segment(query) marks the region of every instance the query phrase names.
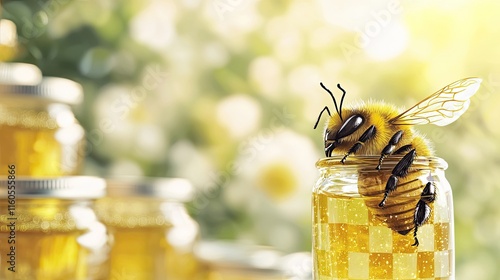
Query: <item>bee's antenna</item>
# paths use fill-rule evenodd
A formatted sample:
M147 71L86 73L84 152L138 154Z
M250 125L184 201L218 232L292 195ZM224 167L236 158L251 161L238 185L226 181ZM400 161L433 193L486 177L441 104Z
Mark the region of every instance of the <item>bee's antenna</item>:
M326 110L329 116L331 117L331 114L328 107L326 105L320 113L316 122L314 126L314 129L316 129L322 115L322 113Z
M336 110L340 117L340 115L339 111L336 100L333 95L331 91L323 85L324 84L320 82L321 87L329 93L333 100Z
M341 112L342 114L342 108L343 102L346 92L340 85L341 84L337 84L337 86L343 93L340 103L339 115L341 120L343 120L342 117Z

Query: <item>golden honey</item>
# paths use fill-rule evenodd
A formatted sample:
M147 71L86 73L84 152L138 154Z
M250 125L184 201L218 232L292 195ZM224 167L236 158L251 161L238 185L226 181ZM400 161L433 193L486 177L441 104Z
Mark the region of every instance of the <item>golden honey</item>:
M445 163L441 160L433 159L427 160L421 159L414 164L414 168L422 172L425 170L436 186L436 199L431 205L430 219L422 226L418 228L417 234L420 244L414 247L413 229L404 236L393 229L396 224L392 220L388 223L384 218L405 221L394 216L407 212L388 209L396 214L383 215L384 208L379 208L374 212L374 201L380 202L380 199L360 194L365 192L366 176L362 175L373 159L366 157L359 159L353 157L350 164L346 162L345 166L336 163L333 159L329 162L318 162L321 175L312 195L314 279L454 279L454 255L453 210L451 189L444 176ZM408 196L389 196L388 200L402 209L416 206L420 196L414 197L412 187Z
M79 125L67 103L78 103L81 98L81 89L78 84L65 79L53 78L45 78L39 85L16 85L0 84L0 166L6 166L12 164L16 165L18 176L28 176L43 177L73 175L78 174L83 160L83 151L85 139L83 128ZM6 168L0 168L0 175L6 175Z
M199 272L198 263L193 253L193 249L198 238L198 225L188 214L183 202L190 198L190 191L191 187L186 181L178 179L141 179L112 180L108 181L109 188L107 197L99 200L96 205L96 210L98 215L108 228L113 241L110 253L110 280L143 279L152 279L193 280L198 279Z
M82 161L83 142L84 134L83 130L75 121L68 127L60 127L49 113L47 108L33 109L25 109L0 106L0 166L6 166L9 164L15 164L18 170L18 174L26 176L44 176L75 175L80 168ZM57 135L66 134L70 137L76 138L66 143L62 142ZM6 169L0 169L0 175L6 175ZM68 135L73 132L75 135ZM64 110L69 112L69 109Z
M69 280L104 279L107 275L107 263L109 246L107 233L103 224L96 220L92 207L91 196L104 195L104 182L96 178L84 177L65 178L36 180L38 179L15 179L16 184L16 198L2 198L0 202L0 256L2 263L0 273L0 279L13 280ZM82 192L72 190L72 186L86 188L86 197L81 196ZM7 181L0 181L2 196L6 193ZM79 179L94 184L93 186L77 183ZM12 203L11 199L15 199L15 207Z

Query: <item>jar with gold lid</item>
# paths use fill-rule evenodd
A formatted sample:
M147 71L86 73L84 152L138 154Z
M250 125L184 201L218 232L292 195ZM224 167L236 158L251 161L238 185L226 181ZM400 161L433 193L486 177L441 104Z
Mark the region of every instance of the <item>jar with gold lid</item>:
M107 180L107 196L97 201L96 210L98 216L108 228L113 241L110 256L110 279L152 279L193 280L198 279L198 264L193 254L193 247L199 238L199 230L198 225L189 215L184 204L193 197L193 188L187 180L172 178L154 178L126 177Z
M98 221L92 207L93 201L105 194L105 181L99 178L82 176L51 178L31 178L15 177L15 166L9 166L10 180L0 180L0 243L0 254L1 262L0 279L59 280L69 280L105 279L107 275L107 264L109 248L108 237L105 226Z
M82 163L85 138L83 129L75 118L70 106L82 102L82 89L79 84L67 79L51 77L47 77L35 84L4 83L0 84L0 166L6 166L12 164L16 165L18 175L25 176L61 176L78 174ZM0 169L0 175L6 175L6 169Z

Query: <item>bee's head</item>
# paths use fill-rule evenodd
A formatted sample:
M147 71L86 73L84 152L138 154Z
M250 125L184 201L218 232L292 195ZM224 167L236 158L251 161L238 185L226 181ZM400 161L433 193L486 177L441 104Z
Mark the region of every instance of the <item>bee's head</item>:
M341 143L343 138L349 136L355 132L364 124L365 120L360 114L354 114L341 122L339 129L335 129L339 126L338 125L334 126L329 126L325 129L324 138L325 156L330 157L333 150Z
M327 88L321 83L319 84L327 91L333 99L336 110L338 114L338 120L336 116L332 117L329 110L327 106L321 111L317 121L314 128L316 128L323 112L326 110L330 117L330 121L325 130L324 137L325 156L331 157L332 152L340 143L342 139L352 134L362 126L365 120L362 116L358 114L354 114L350 116L344 120L342 116L342 106L345 94L346 94L345 90L338 83L337 87L343 92L339 108L337 105L337 103L331 91Z

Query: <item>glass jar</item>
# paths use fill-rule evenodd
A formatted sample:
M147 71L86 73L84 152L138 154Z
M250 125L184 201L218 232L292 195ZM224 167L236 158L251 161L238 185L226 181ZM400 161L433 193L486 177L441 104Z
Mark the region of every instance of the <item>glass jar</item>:
M389 194L385 206L378 206L383 198L386 183L394 166L402 157L392 156L386 159L380 171L375 169L378 163L379 156L352 156L343 164L339 163L342 157L333 157L319 160L316 165L320 173L320 177L312 193L313 247L314 279L455 279L454 266L454 230L452 192L444 173L448 165L444 160L434 157L418 157L412 165L407 176L399 179L398 188ZM417 205L421 211L430 210L428 220L417 228L418 246L415 241L414 218ZM429 195L432 191L421 194L429 181L433 187L435 196Z
M199 236L199 229L197 224L189 215L184 204L192 198L193 189L190 183L183 179L163 178L134 178L108 179L108 188L106 197L99 200L96 205L96 210L99 217L106 225L113 239L110 259L111 267L110 279L150 279L191 280L197 279L198 269L198 264L193 254L193 248Z
M0 254L1 262L0 279L58 280L77 279L75 280L104 279L107 275L107 263L109 247L107 232L104 225L97 220L92 208L93 200L105 194L105 181L99 178L82 176L38 179L17 177L11 173L11 180L0 180L0 243Z
M6 61L10 60L16 56L17 52L17 42L18 44L17 36L17 32L15 24L12 21L4 19L0 19L0 61ZM1 10L1 4L0 7Z
M73 175L78 174L83 160L83 151L85 140L84 131L75 118L69 105L81 102L82 98L82 89L80 85L70 80L59 78L45 78L37 85L0 84L0 166L6 166L12 164L16 166L18 175L25 176L43 177ZM5 167L0 170L0 175L7 175Z

